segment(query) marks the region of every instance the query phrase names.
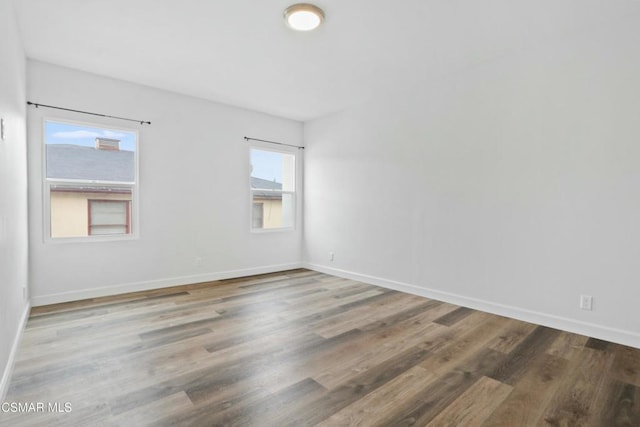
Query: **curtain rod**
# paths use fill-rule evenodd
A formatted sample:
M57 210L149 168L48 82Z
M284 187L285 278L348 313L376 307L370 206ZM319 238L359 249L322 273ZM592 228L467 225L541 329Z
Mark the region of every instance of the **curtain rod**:
M36 108L41 107L56 109L73 112L91 115L128 121L135 122L141 124L141 125L146 124L151 124L151 121L146 121L133 119L114 116L98 113L89 112L85 111L66 108L48 105L30 102L31 101L27 101L27 105L32 105L36 107Z
M244 138L246 141L250 141L250 140L263 142L273 144L287 146L296 148L300 149L304 149L306 148L302 146L298 146L284 143L266 140L248 137L245 136Z

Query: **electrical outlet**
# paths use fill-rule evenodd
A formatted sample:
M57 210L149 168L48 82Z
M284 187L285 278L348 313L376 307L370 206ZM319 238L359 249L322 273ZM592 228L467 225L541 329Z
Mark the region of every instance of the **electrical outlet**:
M334 252L329 252L328 260L331 262L335 261L334 260Z
M4 118L0 118L0 140L4 141L5 139L5 125Z
M25 286L22 288L23 292L23 299L26 300L27 298L27 287Z
M580 298L580 308L583 310L592 310L593 301L593 297L589 295L581 295Z
M203 258L201 257L196 257L194 260L194 264L197 266L202 266L203 262Z

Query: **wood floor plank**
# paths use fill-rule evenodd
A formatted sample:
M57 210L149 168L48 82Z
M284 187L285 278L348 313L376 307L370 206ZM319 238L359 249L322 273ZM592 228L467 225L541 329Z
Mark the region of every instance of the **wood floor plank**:
M299 413L291 415L283 425L288 426L305 426L315 425L359 399L415 366L425 357L428 352L420 347L413 347L389 359L338 387L331 390L320 398L313 401L300 409Z
M333 415L317 425L324 427L341 426L368 426L373 425L388 414L394 411L398 401L410 400L434 380L435 376L420 366L415 366L402 374Z
M600 404L596 405L598 407L600 414L594 417L599 425L617 427L634 427L640 425L640 388L633 385L613 380L608 385Z
M631 384L640 387L640 352L636 349L630 347L619 345L614 350L615 354L614 365L613 363L611 374L613 378L621 382Z
M465 307L460 307L438 319L434 320L434 324L435 323L441 324L447 326L451 326L472 313L474 311Z
M573 360L576 356L580 354L586 343L589 338L585 336L562 331L547 350L547 354L560 357L569 360Z
M379 331L376 335L366 338L367 347L362 351L348 355L343 355L340 366L330 366L314 377L318 382L328 388L333 388L369 370L374 369L380 364L409 348L423 344L430 337L438 334L442 327L433 323L426 323L420 328L402 331L394 334L386 331Z
M440 305L432 302L425 304L424 300L415 300L413 305L404 298L399 298L396 302L390 299L387 304L378 306L377 310L371 310L364 306L362 310L355 310L347 315L339 316L334 317L331 321L323 325L314 327L315 332L324 337L328 337L342 333L350 329L362 327L372 323L381 321L390 316L397 315L399 311L409 310L414 313L413 309L419 306L418 313ZM454 307L441 307L448 313Z
M307 348L322 344L325 340L320 337L308 334L301 337L292 337L289 346L270 354L261 353L253 357L247 357L237 360L230 359L225 363L209 367L174 378L168 379L153 385L124 394L112 402L112 412L117 413L124 412L136 405L141 404L167 396L179 391L185 391L192 401L204 399L208 395L229 384L242 378L250 377L262 369L272 359L279 363L285 363L287 355L294 353L300 348Z
M494 379L509 384L513 384L519 380L519 378L527 372L528 368L537 358L542 356L557 337L560 331L542 326L538 326L515 348L511 352L505 362L496 368L489 376Z
M510 319L506 321L509 325L506 331L487 345L490 348L505 353L509 353L521 343L536 327L536 325L515 320Z
M437 340L433 340L428 347L431 351L430 355L422 362L421 366L440 377L445 375L465 360L488 348L487 343L505 330L504 320L499 318L481 313L477 313L468 317L463 321L458 323L450 329Z
M570 365L566 359L548 354L544 354L532 364L524 375L513 386L513 390L497 409L482 423L482 427L503 427L536 425L551 402L555 392L559 388Z
M167 416L171 416L176 413L190 413L194 411L194 405L184 392L181 391L176 393L149 403L149 404L137 407L113 417L114 423L122 425L127 424L133 426L158 426Z
M34 308L19 347L6 402L71 402L72 413L0 413L0 426L54 426L209 425L268 426L354 425L369 426L481 425L488 426L551 425L640 426L640 350L584 336L577 335L303 269L278 273L187 285Z
M604 351L610 348L611 343L610 343L606 341L594 338L589 338L585 344L586 349L587 348L592 348L592 349Z
M584 347L579 358L579 364L575 365L570 375L553 397L552 401L543 417L543 421L552 425L596 425L598 414L594 413L594 400L606 383L607 376L613 361L613 354L599 350Z
M400 403L393 414L388 414L387 418L375 423L376 426L392 425L401 426L426 425L441 413L480 378L495 369L506 357L503 353L488 348L482 350L460 363L446 374L424 388L421 393L409 401Z
M327 390L312 379L307 378L301 381L283 389L276 393L270 394L263 397L251 400L246 400L225 410L212 414L208 407L204 407L199 411L195 411L188 417L181 417L170 421L167 425L176 426L209 425L239 426L276 425L286 422L287 416L283 416L283 410L295 412L296 408L316 399L325 394Z
M426 425L431 426L452 426L450 427L480 425L493 412L512 391L512 387L503 383L487 377L482 377L477 381L448 406L436 417Z

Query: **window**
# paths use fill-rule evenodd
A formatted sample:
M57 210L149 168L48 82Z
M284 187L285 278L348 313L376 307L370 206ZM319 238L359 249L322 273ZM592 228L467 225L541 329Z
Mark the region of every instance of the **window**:
M129 237L133 235L137 226L133 209L137 204L137 132L129 130L120 130L82 124L47 120L44 127L45 141L45 227L48 238L79 238L92 236Z
M114 200L89 200L89 235L102 235L125 234L129 234L130 224L130 218L129 209L130 201L126 200L122 201Z
M295 179L296 175L295 166L295 155L289 152L252 148L250 153L252 170L251 174L252 230L293 228L295 215Z

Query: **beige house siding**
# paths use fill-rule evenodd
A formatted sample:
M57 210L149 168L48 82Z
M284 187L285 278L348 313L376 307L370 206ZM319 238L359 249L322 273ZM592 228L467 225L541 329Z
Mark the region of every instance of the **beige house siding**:
M254 203L261 203L263 206L263 228L265 229L282 227L282 199L270 199L254 198Z

